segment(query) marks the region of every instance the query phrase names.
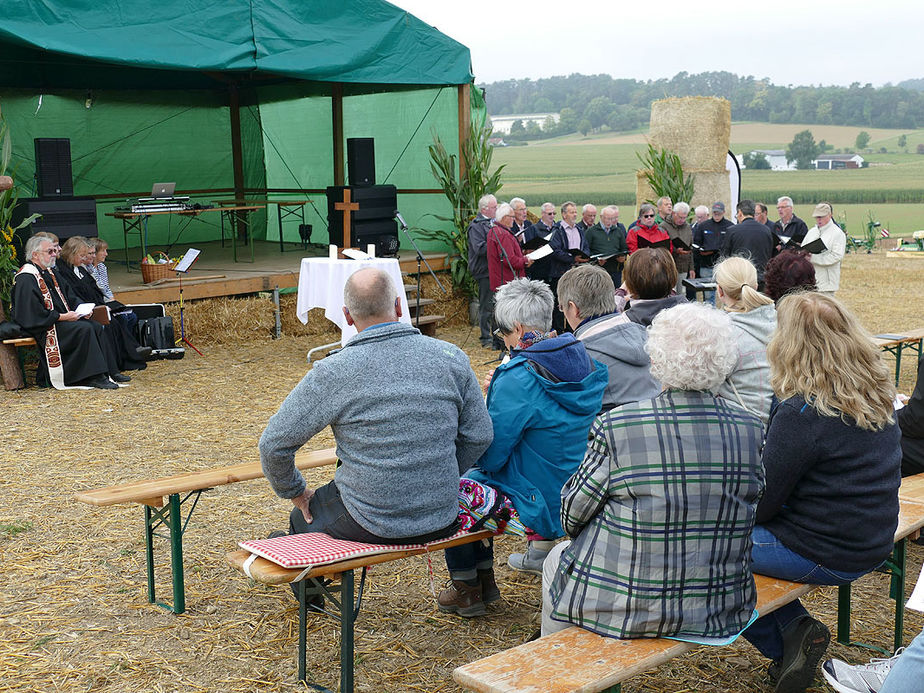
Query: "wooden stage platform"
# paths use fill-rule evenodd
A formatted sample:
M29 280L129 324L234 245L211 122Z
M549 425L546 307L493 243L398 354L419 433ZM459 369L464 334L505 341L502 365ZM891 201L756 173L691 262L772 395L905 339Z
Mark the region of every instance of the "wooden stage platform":
M189 273L183 276L183 298L189 300L246 294L285 288L297 287L302 257L328 256L328 246L310 245L306 251L301 244L286 244L286 252L280 252L278 241L256 241L254 262L233 262L230 242L223 249L219 241L199 242L192 244L202 253ZM175 302L179 300L179 282L175 279L155 284L143 284L140 271L135 265L129 273L121 260L124 255L122 250L111 251L106 263L109 273L111 287L117 299L127 304ZM401 249L399 256L402 272L415 273L417 266L414 250ZM435 272L449 268L447 253L423 253ZM185 251L187 246L175 246L170 252L173 257ZM151 253L162 248L148 247ZM140 256L140 247L134 254Z

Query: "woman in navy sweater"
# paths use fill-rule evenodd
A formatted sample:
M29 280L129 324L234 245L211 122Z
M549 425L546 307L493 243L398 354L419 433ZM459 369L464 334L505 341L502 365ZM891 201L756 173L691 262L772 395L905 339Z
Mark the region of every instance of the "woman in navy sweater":
M901 451L899 430L893 418L894 389L886 366L868 333L838 300L812 292L785 295L778 304L778 328L767 349L773 390L780 401L771 413L763 456L767 487L757 509L757 524L753 533L752 572L794 581L830 585L846 584L878 567L891 553L898 518ZM773 662L768 672L778 693L800 693L813 682L817 665L830 639L829 631L796 601L760 618L743 635Z

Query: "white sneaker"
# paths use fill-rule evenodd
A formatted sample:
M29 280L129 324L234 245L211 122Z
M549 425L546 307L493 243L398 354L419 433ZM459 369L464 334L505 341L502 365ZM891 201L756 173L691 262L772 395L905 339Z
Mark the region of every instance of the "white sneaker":
M884 681L888 675L894 663L905 649L900 647L891 658L874 658L866 665L850 665L838 659L827 660L822 666L822 673L829 684L840 693L878 693Z

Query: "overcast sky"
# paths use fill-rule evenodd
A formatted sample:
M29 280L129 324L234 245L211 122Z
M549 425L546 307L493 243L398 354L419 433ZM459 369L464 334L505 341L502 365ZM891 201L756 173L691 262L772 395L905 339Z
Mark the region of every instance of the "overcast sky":
M678 72L728 71L742 76L767 77L776 85L835 85L896 83L906 79L924 77L924 3L919 0L875 0L871 1L787 0L754 3L747 0L661 0L657 2L608 0L389 0L470 48L477 83L516 78L537 78L574 73L600 74L643 80L673 77Z

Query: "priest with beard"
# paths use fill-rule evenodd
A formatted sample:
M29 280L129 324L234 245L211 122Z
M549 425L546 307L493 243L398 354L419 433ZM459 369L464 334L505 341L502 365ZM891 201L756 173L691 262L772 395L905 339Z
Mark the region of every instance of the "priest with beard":
M54 261L53 242L47 238L33 237L27 241L24 254L29 260L16 275L12 293L12 319L22 327L24 331L35 339L51 385L58 390L74 387L90 387L102 389L118 389L118 385L110 379L109 374L118 375L114 358L104 338L102 325L77 314L69 305L64 292L50 269Z
M70 293L78 303L91 303L98 306L106 305L113 311L124 310L126 306L116 301L108 302L89 270L85 267L90 249L87 239L79 235L67 239L62 248L59 260L55 266L55 271L65 291L66 297ZM119 319L112 319L104 328L104 336L109 340L116 357L119 370L142 370L146 368L145 358L151 354L151 348L141 346L124 321Z

